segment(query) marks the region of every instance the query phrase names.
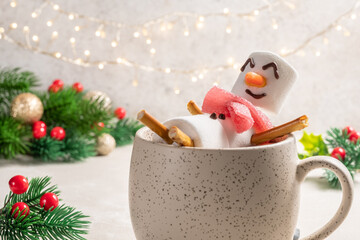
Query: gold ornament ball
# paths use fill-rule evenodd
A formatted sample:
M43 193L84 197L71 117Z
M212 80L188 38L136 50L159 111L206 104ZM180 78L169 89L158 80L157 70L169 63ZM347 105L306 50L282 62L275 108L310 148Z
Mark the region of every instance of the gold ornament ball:
M83 97L83 98L91 101L92 102L96 101L97 102L103 102L103 107L106 109L110 109L111 107L111 100L109 96L105 93L100 91L88 91Z
M31 124L41 119L44 109L43 110L43 105L40 99L35 95L31 93L24 93L20 94L14 98L11 104L11 116L16 119Z
M98 137L97 140L97 145L96 149L98 154L101 155L107 155L112 152L115 149L116 145L116 141L110 134L104 133Z

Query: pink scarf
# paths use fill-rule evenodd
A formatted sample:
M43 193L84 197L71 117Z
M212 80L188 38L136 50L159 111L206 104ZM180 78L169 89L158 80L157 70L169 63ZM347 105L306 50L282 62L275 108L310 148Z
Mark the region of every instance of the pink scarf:
M203 102L202 111L209 114L216 113L217 115L224 114L226 118L230 118L232 122L237 133L241 133L246 131L253 127L254 127L256 133L265 131L273 127L268 117L254 106L252 103L245 99L223 89L217 87L213 87L213 88L209 90L205 97Z

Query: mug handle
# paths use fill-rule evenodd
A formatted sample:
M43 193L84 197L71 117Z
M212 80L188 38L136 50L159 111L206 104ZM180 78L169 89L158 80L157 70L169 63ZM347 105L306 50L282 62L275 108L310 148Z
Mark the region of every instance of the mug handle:
M353 183L352 178L349 172L345 166L342 162L334 158L326 156L316 156L314 157L310 157L304 160L301 160L297 167L297 171L296 173L298 182L302 182L310 171L317 168L325 168L334 172L339 179L342 189L342 200L340 205L336 213L329 222L328 222L321 228L312 234L300 239L305 240L324 239L330 235L334 231L339 227L346 217L350 209L353 198Z

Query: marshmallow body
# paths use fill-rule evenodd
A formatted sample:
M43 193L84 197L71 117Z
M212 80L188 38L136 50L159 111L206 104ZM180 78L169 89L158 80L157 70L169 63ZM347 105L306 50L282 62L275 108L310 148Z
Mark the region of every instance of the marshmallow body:
M167 121L163 123L167 128L174 126L178 127L182 131L188 135L194 142L194 147L213 148L229 148L229 143L225 131L221 123L217 120L211 119L208 114L201 114L197 115L178 117L174 118Z
M255 132L253 128L251 128L248 130L240 134L236 132L232 122L231 120L227 118L228 119L223 120L219 120L220 122L223 126L226 132L230 148L243 147L250 146L251 144L251 138L252 136Z
M243 66L240 74L231 91L233 93L248 100L256 106L274 113L279 113L285 99L298 76L296 71L289 63L279 56L270 52L254 52L249 57L245 64ZM246 74L252 72L260 75L266 79L266 86L256 86L246 83L245 78Z

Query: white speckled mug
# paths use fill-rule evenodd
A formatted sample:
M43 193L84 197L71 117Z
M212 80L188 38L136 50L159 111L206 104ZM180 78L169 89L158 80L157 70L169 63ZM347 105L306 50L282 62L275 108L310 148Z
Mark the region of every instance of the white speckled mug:
M298 161L295 138L291 136L286 140L275 144L243 148L216 149L196 148L182 148L151 141L153 133L146 126L137 132L134 144L131 163L129 192L131 217L137 240L199 240L226 239L257 240L261 239L272 240L292 240L298 216L300 184L310 170L317 168L326 168L331 170L339 177L343 191L343 196L341 204L335 216L322 228L304 239L323 239L329 235L342 223L350 209L353 196L353 185L351 177L345 166L340 162L330 157L320 156Z

